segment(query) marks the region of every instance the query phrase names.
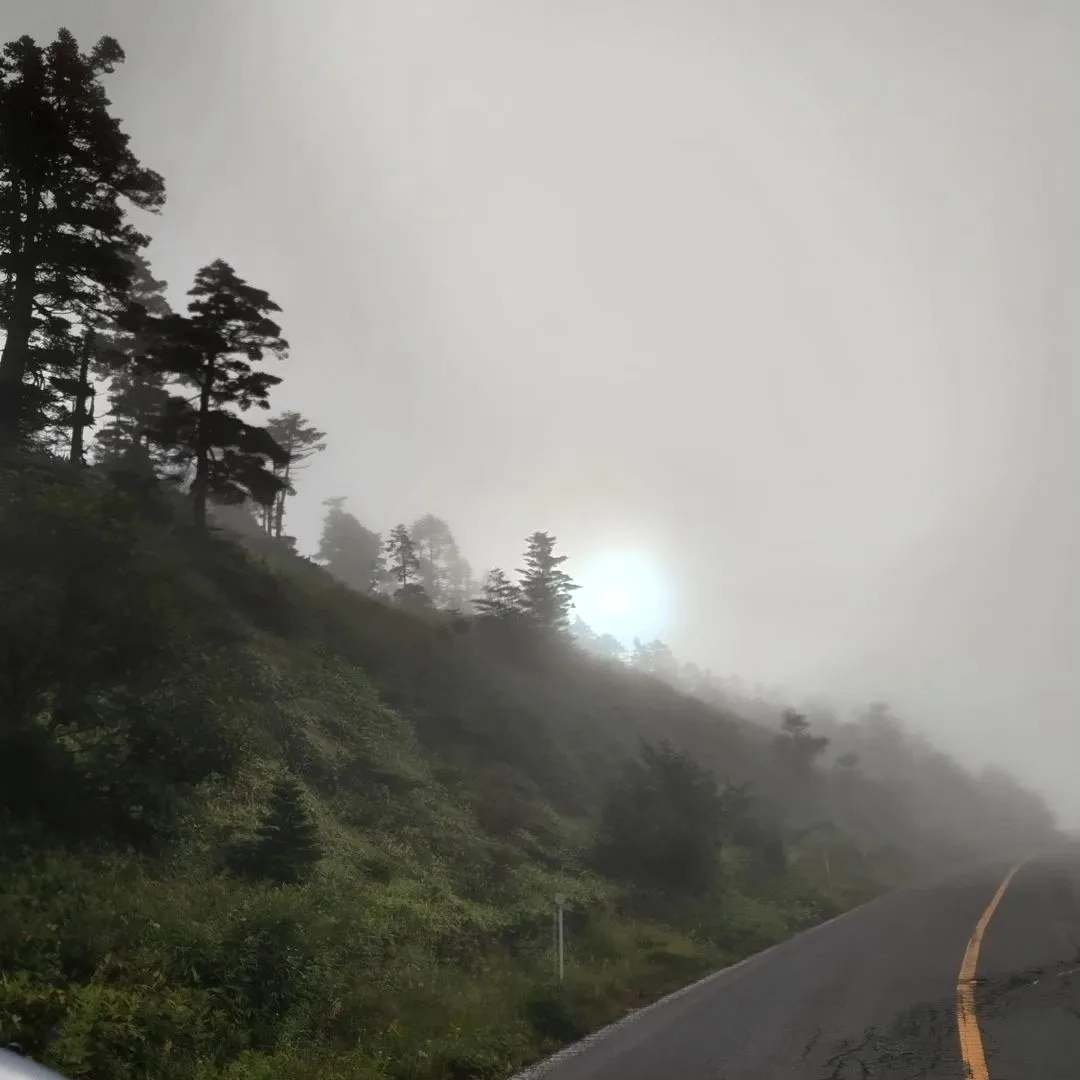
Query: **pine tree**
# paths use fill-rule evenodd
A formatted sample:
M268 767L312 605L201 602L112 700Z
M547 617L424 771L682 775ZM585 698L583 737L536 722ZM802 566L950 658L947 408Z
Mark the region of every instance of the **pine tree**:
M598 638L596 632L577 614L569 627L570 634L576 645L584 651L591 652L594 644Z
M85 464L85 432L94 422L94 404L96 389L90 377L93 359L97 349L96 334L88 316L80 337L64 332L65 340L48 350L54 361L50 366L59 373L48 376L45 382L49 389L45 394L48 409L40 414L40 422L52 429L57 442L64 438L63 431L69 432L66 438L66 455L73 464Z
M673 684L678 681L679 666L669 647L658 639L645 643L635 637L630 660L631 666L641 672Z
M434 605L421 580L421 562L411 535L405 524L398 524L390 533L384 545L385 571L393 583L395 602L416 611L429 610Z
M268 393L282 379L254 367L268 355L283 358L289 349L270 313L281 310L265 292L246 283L224 260L217 260L197 272L187 314L154 318L143 311L127 316L121 325L147 335L148 360L157 372L195 390L191 398L173 394L150 436L169 451L175 463L187 463L194 469L191 490L194 523L205 527L207 500L212 496L220 502L237 502L249 497L262 506L271 504L284 485L272 468L284 466L288 458L266 429L247 423L233 409L269 408Z
M578 616L574 619L571 629L571 633L578 647L587 653L600 659L621 663L625 661L626 650L622 643L610 633L598 634Z
M257 829L255 839L250 850L250 867L254 873L282 884L298 884L308 879L321 856L317 827L306 808L303 790L294 779L286 778L276 783L271 793L268 808Z
M162 463L149 434L165 411L170 397L165 371L140 361L149 348L145 335L126 330L114 319L106 328L97 334L95 374L109 380L107 421L95 436L95 456L97 461L149 472ZM155 319L162 319L173 314L164 294L168 283L155 278L146 259L139 254L131 258L133 275L126 306Z
M397 588L401 589L411 584L420 584L421 563L414 543L408 528L403 524L399 524L392 529L385 542L383 550L386 560L387 569Z
M130 257L149 241L126 220L124 203L152 212L164 204L163 178L139 163L110 107L101 79L125 59L117 41L105 36L85 55L70 32L62 28L54 42L44 48L27 36L6 44L0 57L0 322L6 334L0 361L0 444L27 440L48 422L48 409L63 388L50 383L50 378L78 377L79 340L123 300L133 275Z
M426 514L413 523L410 532L418 557L420 582L435 605L441 608L461 607L465 604L469 592L471 572L467 561L462 557L451 529L445 521L432 514Z
M523 608L534 625L547 632L564 631L568 628L573 591L579 588L561 567L568 557L554 554L556 539L545 532L536 532L527 539L528 545L525 556L526 567L519 571Z
M286 411L270 420L266 426L269 434L288 456L284 465L275 465L274 472L284 484L272 504L265 508L263 523L266 534L281 539L283 531L284 512L286 498L296 492L293 483L296 472L302 468L305 461L316 453L326 450L326 433L318 430L295 411Z
M522 595L519 586L508 578L503 570L496 568L489 572L483 586L483 594L472 601L479 617L504 620L523 616Z
M628 761L604 808L594 854L597 867L612 876L632 882L643 888L700 895L717 881L725 805L712 774L696 763L690 756L664 741L658 747L642 743L640 760Z
M327 508L317 558L336 579L360 592L373 592L377 563L381 556L381 540L378 534L366 528L350 513L344 509L345 497L334 497L323 502Z

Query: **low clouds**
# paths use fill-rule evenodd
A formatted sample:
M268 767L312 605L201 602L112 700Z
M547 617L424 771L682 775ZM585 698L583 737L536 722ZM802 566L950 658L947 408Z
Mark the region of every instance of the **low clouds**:
M375 530L430 510L450 520L473 565L513 564L525 533L548 528L582 561L606 545L647 545L668 567L676 589L668 638L678 655L795 691L888 698L971 762L987 756L1014 766L1079 816L1067 763L1080 747L1074 711L1077 632L1074 358L1078 326L1065 301L1076 290L1080 15L1071 3L957 2L929 7L838 0L834 4L564 3L393 0L184 4L183 16L133 0L102 5L43 0L0 13L4 39L68 24L83 40L113 32L130 54L114 95L143 160L166 175L170 197L151 254L158 272L177 284L218 254L280 301L293 354L281 399L329 431L330 449L306 475L293 526L306 546L314 544L323 497L346 494L356 515Z

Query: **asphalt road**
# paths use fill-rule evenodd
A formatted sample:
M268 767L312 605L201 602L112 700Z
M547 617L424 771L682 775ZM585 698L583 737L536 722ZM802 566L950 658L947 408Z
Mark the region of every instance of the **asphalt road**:
M987 921L983 920L1011 865L988 865L892 893L678 993L519 1075L518 1080L787 1080L965 1080L1076 1080L1080 1075L1080 848L1025 861L1006 887ZM973 990L975 1048L961 1049L958 992L962 961L981 919L986 927L978 943ZM987 1072L972 1056L985 1057Z

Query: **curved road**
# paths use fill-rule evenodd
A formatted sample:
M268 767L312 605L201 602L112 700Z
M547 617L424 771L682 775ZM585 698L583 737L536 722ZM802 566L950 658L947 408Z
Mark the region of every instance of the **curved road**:
M630 1017L520 1074L515 1080L823 1080L965 1080L1075 1080L1080 1074L1080 848L1072 848L1020 864L989 865L897 891L714 975Z

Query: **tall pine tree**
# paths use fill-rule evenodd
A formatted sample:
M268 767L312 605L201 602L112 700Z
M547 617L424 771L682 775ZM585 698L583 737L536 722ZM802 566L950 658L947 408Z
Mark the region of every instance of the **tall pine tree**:
M419 584L421 564L411 535L406 525L400 524L392 529L384 545L387 569L398 589L403 589L410 585Z
M560 632L568 629L573 591L579 588L562 568L568 556L554 554L556 539L545 532L536 532L528 538L524 569L519 570L519 574L523 608L532 623L541 630L548 632Z
M0 443L24 442L48 422L48 407L64 389L50 383L50 377L76 377L81 356L78 342L108 312L122 303L132 277L131 257L149 241L126 219L125 203L153 212L164 204L163 178L140 164L111 109L101 79L125 58L117 41L104 36L89 53L83 53L69 31L61 29L55 41L44 48L27 36L6 44L0 56L0 322L6 334L0 361Z
M296 411L286 411L271 419L267 425L267 431L288 456L284 465L275 465L274 470L283 485L272 503L264 509L263 526L267 535L282 539L286 498L296 492L293 483L296 472L304 467L303 463L313 455L326 449L326 433L318 430Z
M36 415L28 425L31 445L44 446L54 453L65 455L73 464L85 464L85 437L87 429L93 425L96 389L90 377L97 345L92 316L85 316L81 332L75 332L69 319L52 318L43 334L38 335L33 353L37 361L33 388L37 401L32 410Z
M96 375L108 379L108 410L105 416L106 423L98 430L94 443L96 461L149 473L159 464L150 433L165 410L170 397L166 371L139 360L149 351L146 336L125 329L114 319L97 337ZM173 313L165 297L166 282L155 278L147 261L142 255L132 256L133 276L127 299L128 306L155 319L161 319Z
M128 327L147 336L149 361L159 373L193 389L192 396L173 395L151 436L170 451L175 461L188 462L192 470L191 493L194 523L204 528L208 498L227 503L251 499L262 506L271 505L284 484L273 468L285 466L288 456L264 428L252 425L237 414L250 408L269 408L269 391L282 380L256 366L269 356L284 358L289 348L271 314L280 310L267 293L248 284L224 260L217 260L197 272L186 315L173 314L156 319L140 311L124 321Z
M281 884L301 884L309 878L322 855L317 826L308 812L302 787L293 778L286 778L277 782L272 790L266 813L260 822L247 859L250 871L257 876L264 877Z
M509 579L502 569L496 568L489 572L482 588L482 594L472 601L479 617L498 620L506 620L512 618L519 618L523 616L522 595L520 587Z
M420 582L436 607L444 608L461 607L467 602L470 587L471 573L468 563L462 556L452 531L446 521L432 514L426 514L413 523L410 533L418 556Z
M421 562L409 529L402 523L392 529L384 545L383 552L384 561L382 565L388 578L392 583L394 601L414 610L429 610L432 606L432 601L423 584L421 576Z

